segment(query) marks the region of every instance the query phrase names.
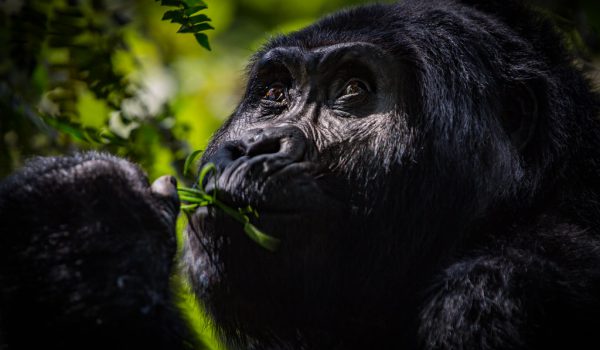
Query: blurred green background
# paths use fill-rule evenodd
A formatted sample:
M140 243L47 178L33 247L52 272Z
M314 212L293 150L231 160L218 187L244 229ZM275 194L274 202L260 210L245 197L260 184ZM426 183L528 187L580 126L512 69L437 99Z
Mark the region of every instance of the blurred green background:
M147 172L151 180L166 173L175 174L184 182L181 172L185 158L191 151L204 148L212 134L234 109L243 91L245 65L252 53L271 36L295 30L338 8L368 2L360 0L206 0L208 7L198 12L209 17L214 30L206 30L212 51L202 48L191 34L177 33L179 25L161 20L165 12L173 9L153 0L0 0L0 180L32 156L63 154L84 149L97 149L120 155L140 164ZM535 2L551 15L565 32L569 42L581 57L578 63L596 80L595 68L600 48L597 31L600 20L600 3L596 0L574 1L540 1ZM219 349L208 322L201 314L189 294L184 292L182 304L208 348ZM185 290L185 285L177 277L174 283ZM177 0L162 2L177 4Z

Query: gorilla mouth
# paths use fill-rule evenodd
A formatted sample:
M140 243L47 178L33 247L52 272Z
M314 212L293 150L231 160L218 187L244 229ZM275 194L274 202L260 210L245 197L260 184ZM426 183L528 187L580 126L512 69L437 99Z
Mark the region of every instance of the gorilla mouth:
M319 171L313 146L298 128L291 126L252 130L239 140L225 142L212 153L205 157L204 163L214 163L218 172L205 180L204 187L207 193L215 191L219 200L235 208L243 208L250 206L261 214L265 212L276 214L288 214L296 212L310 211L315 197L322 194L315 180Z
M316 166L308 162L283 164L276 169L270 164L254 160L241 159L242 161L231 165L221 174L213 176L206 180L205 192L210 193L216 193L217 199L234 208L245 208L250 206L261 215L267 213L271 214L288 215L311 210L311 197L320 194L320 190L314 180Z
M218 171L204 179L204 191L209 194L215 193L216 199L233 210L244 212L252 225L267 235L279 239L309 229L314 232L319 229L311 226L310 221L321 222L323 214L344 206L328 193L323 192L321 182L323 175L316 162L303 158L296 158L289 155L302 146L298 146L294 149L287 151L283 145L275 153L257 154L247 151L242 156L234 154L239 151L239 144L232 151L232 144L227 144L211 157L204 160L205 164L212 162ZM197 233L204 235L204 239L213 240L223 236L232 238L225 240L232 244L238 244L233 237L243 237L243 234L231 233L243 230L238 220L221 208L197 209L193 216L198 226ZM242 247L247 244L239 242Z
M314 166L311 162L293 163L284 163L275 170L270 166L263 166L259 163L254 164L253 160L244 160L227 168L222 174L217 174L209 179L205 189L206 193L215 193L216 200L222 204L215 205L215 210L195 212L199 220L214 222L214 230L208 230L210 235L244 236L229 232L243 230L246 235L262 247L273 252L279 249L281 238L286 236L293 230L289 227L306 227L306 219L317 215L315 203L322 195L313 177ZM264 172L259 174L254 165Z

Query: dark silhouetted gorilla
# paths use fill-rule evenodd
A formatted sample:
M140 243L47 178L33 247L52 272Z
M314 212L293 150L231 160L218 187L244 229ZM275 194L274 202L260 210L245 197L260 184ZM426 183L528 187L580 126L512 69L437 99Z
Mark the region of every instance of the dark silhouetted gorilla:
M214 137L202 160L217 165L219 174L207 181L208 190L217 186L219 199L233 206L252 205L260 215L255 225L282 241L280 249L273 254L252 242L243 232L241 226L213 208L196 210L188 226L183 261L193 287L232 349L572 349L600 347L600 125L597 118L598 99L573 62L553 24L530 9L510 1L447 1L406 1L398 4L361 7L334 14L300 31L271 40L252 59L245 96L236 111ZM174 255L173 221L178 205L172 181L167 177L150 186L136 166L108 155L88 154L65 158L36 159L2 183L0 191L0 328L8 349L38 345L93 348L180 348L188 345L184 322L173 309L167 285Z

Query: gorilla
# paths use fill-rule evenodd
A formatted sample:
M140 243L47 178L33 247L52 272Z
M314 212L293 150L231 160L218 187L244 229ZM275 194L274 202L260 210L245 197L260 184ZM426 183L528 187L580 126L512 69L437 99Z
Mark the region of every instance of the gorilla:
M516 1L407 0L397 4L363 6L333 14L302 30L270 40L250 61L246 93L236 110L214 136L200 163L214 163L218 170L205 181L206 191L216 190L218 198L232 207L252 206L260 215L252 223L282 242L277 252L266 251L247 237L239 224L213 207L201 207L190 215L181 262L193 289L230 349L551 349L600 347L600 126L597 117L599 101L552 22L533 9ZM65 157L37 158L3 181L0 190L0 343L7 349L40 347L180 349L194 346L168 285L175 264L174 222L179 206L173 177L162 177L151 186L142 171L132 163L106 154L86 153Z

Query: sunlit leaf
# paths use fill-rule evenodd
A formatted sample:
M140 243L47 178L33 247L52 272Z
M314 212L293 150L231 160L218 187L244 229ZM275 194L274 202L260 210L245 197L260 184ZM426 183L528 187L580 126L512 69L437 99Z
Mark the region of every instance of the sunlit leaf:
M202 6L206 7L206 3L204 1L200 0L182 0L183 5L187 8L197 7L201 7Z
M184 10L183 13L187 16L191 16L202 10L206 9L208 7L204 5L205 6L197 6L190 8Z
M273 252L278 250L280 244L280 240L271 236L267 235L258 229L253 225L248 222L244 224L244 230L247 235L253 240L261 246L266 249Z
M204 165L200 171L198 182L199 189L192 188L178 187L178 191L179 197L183 203L181 207L184 212L191 213L199 207L207 206L211 206L215 207L236 221L243 225L243 229L247 236L263 248L273 252L277 250L280 244L280 240L265 233L254 226L251 222L248 213L258 218L258 213L249 204L245 207L235 209L217 199L217 193L216 186L212 194L207 194L204 188L205 179L211 172L216 174L217 169L214 163L208 163ZM197 151L188 156L186 163L189 162L196 156Z
M203 14L198 14L188 19L188 23L193 24L195 24L203 22L210 22L211 20L210 18Z
M194 36L196 40L201 46L210 51L211 49L208 39L208 37L206 34L202 33L195 33Z
M198 12L207 8L207 6L205 2L201 0L183 0L179 1L162 1L161 4L169 6L175 6L175 3L184 7L179 9L166 11L161 19L165 20L169 20L173 23L177 23L181 25L177 33L190 33L195 35L195 39L200 45L208 50L211 50L207 36L199 33L199 32L207 30L214 29L210 24L205 23L211 21L210 18L203 14L197 14Z
M191 25L193 26L183 25L178 31L178 33L196 33L202 31L213 29L215 28L210 25L211 24L205 23L199 23L201 24Z
M183 172L184 176L188 174L190 168L193 163L198 157L198 156L202 154L203 150L196 150L186 157L186 160L185 160Z
M161 0L161 5L166 6L180 6L182 5L181 0Z
M204 190L204 180L206 176L212 172L216 173L217 169L214 163L206 163L202 168L199 175L198 183L202 192L206 192ZM216 190L216 185L215 187L215 192Z
M162 20L170 20L173 22L181 23L184 21L184 17L182 11L180 10L171 10L166 12L165 12L162 18Z
M56 118L49 117L44 119L46 123L54 128L59 131L67 134L81 141L87 141L86 136L82 130L66 120L60 120Z

